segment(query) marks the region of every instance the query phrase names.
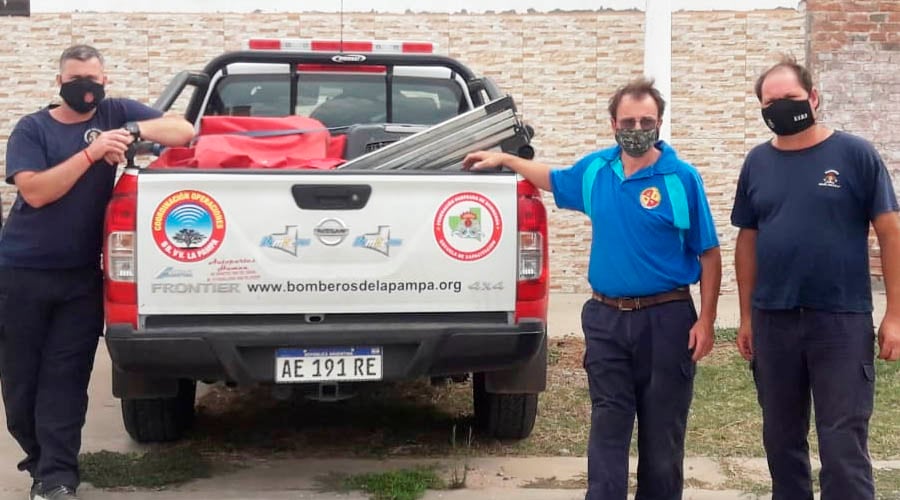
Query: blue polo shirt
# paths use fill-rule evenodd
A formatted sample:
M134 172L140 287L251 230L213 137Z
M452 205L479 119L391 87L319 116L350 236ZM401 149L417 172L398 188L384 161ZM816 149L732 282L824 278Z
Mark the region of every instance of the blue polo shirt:
M550 177L556 204L561 208L585 212L583 197L583 178L588 166L599 157L606 165L598 171L591 195L592 242L590 254L588 280L595 291L611 297L638 297L659 293L698 282L701 273L700 254L719 245L715 227L699 174L692 166L678 158L674 149L660 140L655 146L662 152L658 161L626 178L620 157L621 149L617 146L587 155L569 168L553 170ZM675 226L675 215L665 180L666 174L675 174L681 182L688 207L690 229L683 231Z
M100 266L103 223L106 206L110 198L117 169L100 158L80 177L69 191L57 200L40 208L31 207L19 193L0 234L0 267L10 267L40 269L65 269ZM88 121L72 124L60 123L50 115L50 107L21 118L8 139L6 154L6 183L13 184L16 173L27 171L42 171L55 167L88 146L100 132L122 127L127 121L141 121L161 116L160 112L130 99L107 98L100 102L94 115Z

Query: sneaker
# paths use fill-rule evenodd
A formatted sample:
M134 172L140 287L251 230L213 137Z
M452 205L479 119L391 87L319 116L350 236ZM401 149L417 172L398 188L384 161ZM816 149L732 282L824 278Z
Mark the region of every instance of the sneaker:
M34 480L30 490L29 496L29 500L34 500L39 497L39 493L41 492L42 488L42 484L39 480Z
M49 490L45 490L40 494L35 496L35 500L79 500L75 494L75 491L65 486L58 486Z

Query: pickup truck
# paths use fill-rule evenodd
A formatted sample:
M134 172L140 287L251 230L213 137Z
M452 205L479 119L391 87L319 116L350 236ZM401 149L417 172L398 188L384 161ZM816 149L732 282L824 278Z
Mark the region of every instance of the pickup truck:
M113 364L113 392L121 401L125 429L138 443L178 440L193 423L197 382L272 386L275 395L297 392L326 401L344 398L358 385L418 378L472 380L474 421L484 434L503 439L527 438L535 423L538 395L546 387L548 271L546 211L537 188L510 171L472 172L461 170L461 156L471 150L492 146L523 156L533 155L529 142L534 130L515 119L509 137L496 144L464 127L479 126L497 106L515 110L511 99L455 59L433 54L431 43L252 40L247 49L221 54L200 71L178 73L153 105L168 112L175 102L185 102L184 116L196 126L197 134L189 148L170 148L146 167L128 166L117 182L106 214L104 251L106 342Z

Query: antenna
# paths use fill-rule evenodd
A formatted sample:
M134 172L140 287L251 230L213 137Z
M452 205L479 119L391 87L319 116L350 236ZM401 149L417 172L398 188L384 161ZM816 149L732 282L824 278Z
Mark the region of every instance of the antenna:
M343 19L344 9L344 4L343 0L341 0L340 3L340 52L342 53L344 52L343 43L343 35L344 23Z

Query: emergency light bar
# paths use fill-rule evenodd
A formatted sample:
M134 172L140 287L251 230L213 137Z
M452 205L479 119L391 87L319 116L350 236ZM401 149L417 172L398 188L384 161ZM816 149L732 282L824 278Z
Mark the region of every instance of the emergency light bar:
M251 50L265 50L315 52L371 53L407 53L430 54L434 52L434 44L430 42L408 41L367 41L349 40L345 41L335 40L298 39L283 38L285 39L250 39L247 43L247 48Z

